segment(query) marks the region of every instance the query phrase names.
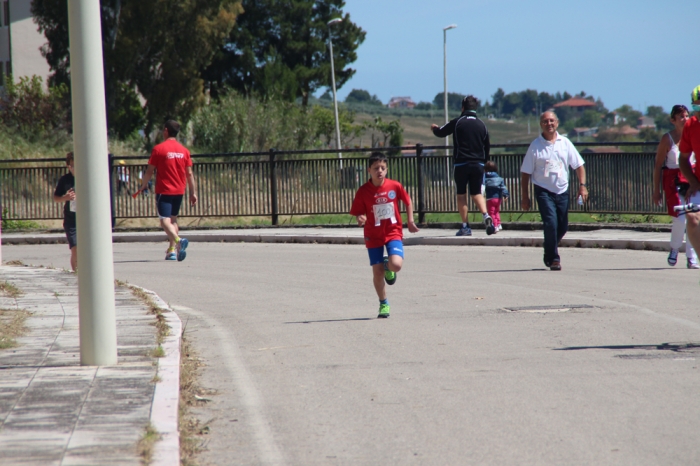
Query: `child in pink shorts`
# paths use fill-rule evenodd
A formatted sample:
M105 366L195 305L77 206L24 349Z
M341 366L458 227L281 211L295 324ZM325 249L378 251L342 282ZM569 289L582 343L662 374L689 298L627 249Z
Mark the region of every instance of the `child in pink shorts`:
M500 209L502 201L509 198L509 192L505 184L504 179L499 176L497 172L497 165L492 161L487 161L484 167L485 173L484 182L487 211L493 220L496 231L502 230L500 218Z

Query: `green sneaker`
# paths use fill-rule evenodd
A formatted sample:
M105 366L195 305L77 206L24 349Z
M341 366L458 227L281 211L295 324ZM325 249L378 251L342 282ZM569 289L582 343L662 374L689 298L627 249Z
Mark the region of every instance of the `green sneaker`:
M384 256L384 263L385 275L384 273L386 283L389 285L393 285L396 281L397 276L395 272L390 271L387 266L388 262L388 256Z
M389 304L380 304L378 318L388 318L390 315L390 308Z

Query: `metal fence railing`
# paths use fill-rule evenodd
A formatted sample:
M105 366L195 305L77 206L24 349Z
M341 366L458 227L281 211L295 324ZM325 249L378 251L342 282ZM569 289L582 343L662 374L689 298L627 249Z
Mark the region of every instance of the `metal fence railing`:
M270 217L276 225L280 216L319 214L343 214L349 212L356 191L367 179L366 160L370 149L345 149L341 160L334 151L306 151L233 154L205 154L193 155L199 202L194 208L183 202L182 217L216 217L261 216ZM639 152L584 154L590 200L584 207L578 206L575 201L578 184L575 174L571 174L571 211L624 214L664 214L665 208L651 204L651 184L655 153L643 150ZM411 196L418 219L422 222L427 213L457 212L457 207L451 173L451 156L446 155L444 146L419 146L378 149L402 154L389 158L389 177L400 181ZM0 164L0 200L6 219L31 220L62 219L62 205L51 201L56 182L66 171L61 159L38 160L6 161ZM127 162L128 181L118 184L120 173L110 157L110 172L113 218L140 218L157 216L153 195L141 195L134 199L130 194L138 189L141 174L148 168L142 156L121 157ZM496 162L511 194L510 198L502 207L503 212L520 212L520 169L525 147L512 145L494 145L495 149L520 152L493 153L491 159ZM652 144L634 143L644 149Z

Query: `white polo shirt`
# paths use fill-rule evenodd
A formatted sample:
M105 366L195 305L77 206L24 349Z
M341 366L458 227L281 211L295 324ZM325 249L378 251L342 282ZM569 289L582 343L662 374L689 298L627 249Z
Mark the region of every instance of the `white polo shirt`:
M531 175L532 183L556 194L563 194L568 188L568 167L576 169L584 165L584 161L577 150L568 138L557 133L556 139L553 143L546 140L541 135L531 143L524 158L521 168L521 172Z

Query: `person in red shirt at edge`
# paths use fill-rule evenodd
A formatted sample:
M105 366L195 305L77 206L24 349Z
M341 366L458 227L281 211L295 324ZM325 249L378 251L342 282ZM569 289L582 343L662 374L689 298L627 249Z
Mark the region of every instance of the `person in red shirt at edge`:
M697 158L700 153L700 85L692 89L691 96L692 109L696 114L688 119L685 124L679 145L680 154L679 159L679 167L681 172L689 182L689 187L687 191L686 200L689 203L700 204L700 161L697 161L694 171L690 161L691 153L695 153ZM686 217L687 237L697 252L700 248L700 216L700 212L687 212Z
M164 259L181 261L186 258L187 239L179 237L179 230L177 219L187 184L189 188L189 198L191 206L196 204L197 198L190 154L188 150L175 139L180 130L180 124L173 120L169 120L165 123L163 131L164 141L153 148L146 172L143 177L139 192L145 191L155 170L157 173L155 191L156 195L157 209L161 225L168 237L170 243Z
M364 226L364 237L373 273L373 283L380 302L378 318L387 318L390 314L390 307L387 298L385 283L393 286L396 280L396 273L401 270L403 263L403 228L398 201L402 201L406 207L408 230L414 234L420 230L414 222L411 198L400 183L387 178L387 157L379 152L373 152L368 160L370 180L359 188L356 194L349 214L357 218L358 225ZM386 247L387 255L383 254Z

